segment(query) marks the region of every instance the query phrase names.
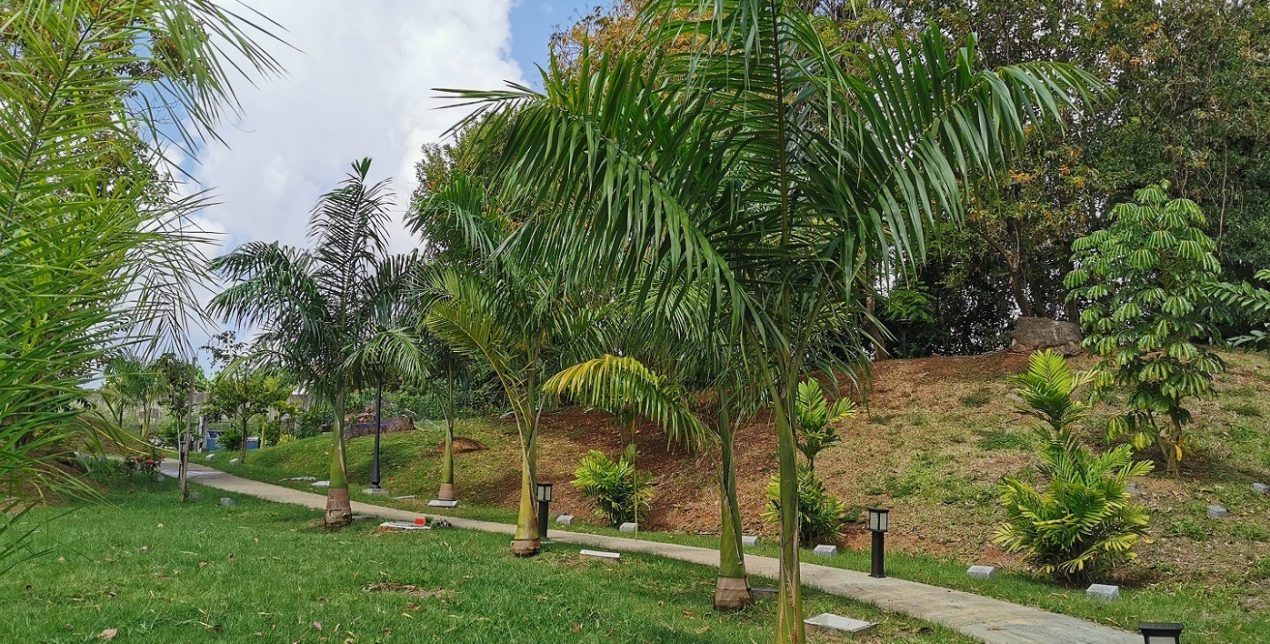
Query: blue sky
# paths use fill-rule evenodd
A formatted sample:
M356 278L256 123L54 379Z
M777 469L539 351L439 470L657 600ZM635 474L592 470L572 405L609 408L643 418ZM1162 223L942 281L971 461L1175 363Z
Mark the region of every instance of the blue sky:
M526 79L538 86L536 65L546 66L548 40L557 27L571 25L581 16L586 14L598 4L608 4L597 0L521 0L511 8L512 41L511 54L519 65Z

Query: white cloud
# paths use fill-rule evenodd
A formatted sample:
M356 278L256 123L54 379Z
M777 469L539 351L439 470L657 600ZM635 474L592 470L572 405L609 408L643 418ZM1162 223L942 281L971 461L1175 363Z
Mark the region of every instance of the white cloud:
M219 205L208 208L200 217L207 228L225 232L226 249L254 239L304 245L308 211L318 196L344 177L353 159L373 157L372 179L391 177L398 198L392 248L399 251L416 245L399 223L414 185L413 166L422 143L437 140L461 114L456 110L436 110L448 102L435 97L434 87L500 88L504 80L520 80L520 70L510 56L510 0L420 0L370 3L341 0L263 0L252 5L287 29L286 40L300 51L271 47L286 71L285 77L264 79L255 88L242 82L237 89L243 117L219 129L228 146L212 144L200 154L201 165L187 166L201 185L212 190Z

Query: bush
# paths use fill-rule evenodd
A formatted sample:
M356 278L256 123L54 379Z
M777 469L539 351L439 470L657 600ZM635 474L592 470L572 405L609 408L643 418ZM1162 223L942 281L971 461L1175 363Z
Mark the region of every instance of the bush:
M296 438L304 438L319 435L324 428L328 428L334 421L334 412L328 405L316 405L299 413L296 419L295 434Z
M800 465L798 469L799 515L799 543L804 547L810 547L826 541L836 539L842 527L848 521L848 510L844 503L826 492L822 482L816 478L810 467ZM779 485L779 475L773 475L767 489L770 506L763 516L765 520L775 524L780 524Z
M224 429L220 435L218 442L219 447L224 450L231 451L237 451L242 447L243 435L239 425L235 424L231 424Z
M634 463L636 452L634 444L627 446L619 460L615 462L602 452L595 450L588 452L581 460L572 483L594 506L595 513L613 525L634 521L638 521L638 517L646 515L653 496L651 475L635 468Z
M297 440L295 436L291 434L284 433L279 435L278 439L275 445L280 446L288 444L293 442Z
M282 421L279 419L264 419L259 422L261 441L260 447L264 447L267 445L277 445L282 434Z

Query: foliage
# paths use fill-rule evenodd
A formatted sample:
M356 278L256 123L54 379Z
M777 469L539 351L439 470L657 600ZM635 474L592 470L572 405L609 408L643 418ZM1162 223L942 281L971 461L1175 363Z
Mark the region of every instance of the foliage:
M1187 442L1184 430L1192 418L1184 405L1186 399L1211 395L1213 374L1224 370L1223 362L1199 343L1220 337L1211 321L1213 314L1211 293L1217 283L1220 270L1213 241L1200 229L1205 218L1194 202L1184 199L1167 200L1167 183L1138 190L1134 203L1119 204L1112 209L1110 226L1073 243L1074 268L1064 280L1070 291L1069 300L1087 303L1079 318L1086 335L1082 346L1102 359L1095 370L1095 392L1104 395L1122 387L1128 390L1128 411L1109 422L1108 432L1112 439L1127 433L1138 450L1157 443L1171 471L1178 472Z
M1233 345L1253 350L1270 352L1270 290L1244 282L1236 284L1223 282L1215 285L1215 297L1231 311L1235 317L1245 320L1250 328L1247 334L1238 336L1230 340ZM1255 274L1255 279L1263 283L1270 283L1270 269L1262 269Z
M812 547L818 544L836 540L843 526L848 521L848 509L842 501L829 494L810 466L799 466L798 471L798 510L799 522L798 543L803 547ZM775 524L780 524L780 514L779 474L773 476L767 487L767 495L770 505L763 515L764 519Z
M221 370L211 382L204 415L225 417L235 422L236 426L232 433L238 437L232 446L224 438L228 432L222 435L222 441L228 449L239 449L245 458L245 443L242 439L249 422L253 417L286 407L293 388L289 380L276 372L260 368L252 369L241 356Z
M807 460L808 469L814 473L816 456L824 449L840 441L840 437L835 426L839 422L856 415L855 404L848 398L840 398L831 404L827 402L819 381L813 377L799 383L796 405L798 448Z
M616 462L600 451L592 450L582 457L572 484L593 504L596 515L602 517L611 525L616 526L626 522L638 522L640 516L646 516L654 494L651 474L635 468L636 447L632 444L627 446Z
M1032 354L1028 372L1011 379L1017 386L1015 392L1024 402L1019 411L1042 421L1037 430L1045 439L1041 452L1040 474L1048 481L1042 492L1017 477L1005 476L1000 486L1000 499L1007 517L992 539L1011 553L1021 553L1025 560L1043 573L1070 580L1084 580L1123 560L1136 557L1132 550L1146 531L1149 519L1145 507L1132 501L1128 491L1128 479L1151 472L1151 462L1132 460L1129 445L1122 445L1096 457L1074 439L1070 427L1084 418L1088 407L1072 397L1077 388L1092 380L1089 374L1073 373L1062 355L1048 351Z
M315 404L299 413L296 418L295 437L300 438L315 436L328 429L334 423L335 417L334 411L328 404Z

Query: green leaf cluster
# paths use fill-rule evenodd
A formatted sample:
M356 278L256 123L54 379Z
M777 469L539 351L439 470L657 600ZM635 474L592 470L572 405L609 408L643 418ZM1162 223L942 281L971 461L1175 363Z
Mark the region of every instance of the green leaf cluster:
M601 451L592 450L582 457L572 484L593 504L596 515L603 518L611 525L615 526L627 522L638 522L639 516L646 516L654 496L652 475L635 467L636 449L633 444L626 447L617 461L613 460Z

